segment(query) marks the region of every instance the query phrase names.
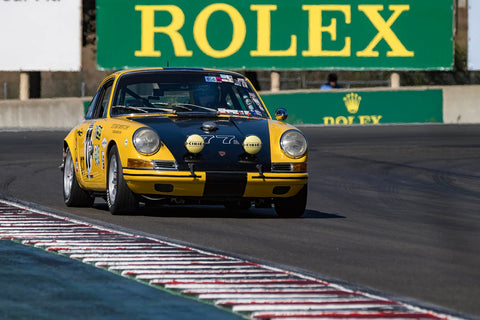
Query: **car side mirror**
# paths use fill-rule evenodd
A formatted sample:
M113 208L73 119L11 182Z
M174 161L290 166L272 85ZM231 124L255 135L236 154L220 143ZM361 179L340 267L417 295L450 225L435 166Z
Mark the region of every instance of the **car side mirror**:
M275 116L276 120L281 121L285 121L287 119L288 115L288 113L286 109L284 108L280 108L275 111Z

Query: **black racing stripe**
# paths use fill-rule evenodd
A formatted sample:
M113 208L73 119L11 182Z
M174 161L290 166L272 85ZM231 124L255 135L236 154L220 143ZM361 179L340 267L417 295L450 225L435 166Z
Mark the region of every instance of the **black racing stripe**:
M242 197L245 191L247 183L247 173L237 172L206 172L206 180L203 197Z

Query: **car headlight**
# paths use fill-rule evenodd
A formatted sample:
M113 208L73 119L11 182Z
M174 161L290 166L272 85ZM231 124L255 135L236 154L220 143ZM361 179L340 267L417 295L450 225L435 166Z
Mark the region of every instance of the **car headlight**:
M307 141L304 135L300 132L296 130L289 130L284 132L280 140L280 146L283 151L290 157L294 158L298 158L302 157L306 154L307 150Z
M160 147L160 139L155 131L149 128L139 128L134 134L132 139L135 149L140 153L148 155L156 153Z

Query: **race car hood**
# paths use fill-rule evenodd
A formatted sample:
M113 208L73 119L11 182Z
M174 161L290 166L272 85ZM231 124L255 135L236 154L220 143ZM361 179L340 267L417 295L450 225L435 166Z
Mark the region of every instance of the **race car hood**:
M189 170L188 163L194 163L195 171L239 171L258 172L258 164L262 165L262 171L267 172L271 170L270 141L268 126L268 121L264 119L237 117L231 117L222 118L209 118L137 117L132 120L145 124L157 132L161 140L167 147L176 159L179 170ZM196 156L189 153L185 147L185 142L188 136L198 134L204 139L205 143L204 149ZM262 148L255 156L251 156L246 153L242 146L244 139L253 134L262 140ZM208 122L215 124L217 130L206 130L204 124Z

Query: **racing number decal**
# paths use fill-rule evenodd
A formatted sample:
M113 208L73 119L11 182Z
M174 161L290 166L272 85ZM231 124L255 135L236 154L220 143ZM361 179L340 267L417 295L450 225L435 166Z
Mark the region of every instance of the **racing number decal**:
M84 148L84 153L85 165L87 174L87 178L90 180L92 178L91 173L93 157L93 134L92 136L94 123L92 123L89 127L85 135Z
M99 125L95 127L95 138L96 140L100 140L101 138L101 136L103 128L103 127Z
M210 144L210 142L214 139L220 139L222 140L222 144L226 145L235 144L239 144L238 140L236 139L235 135L201 135L205 142L205 144Z

